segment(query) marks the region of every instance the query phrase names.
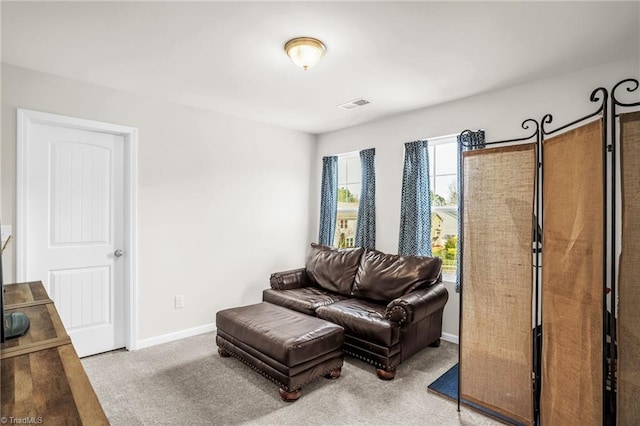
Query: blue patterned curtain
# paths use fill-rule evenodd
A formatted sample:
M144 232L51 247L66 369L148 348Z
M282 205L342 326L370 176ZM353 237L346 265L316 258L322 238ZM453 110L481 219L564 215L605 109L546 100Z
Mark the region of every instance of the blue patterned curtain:
M330 156L328 157L323 157L323 162L321 192L320 219L319 234L318 243L332 247L335 234L338 198L338 156Z
M431 241L431 207L429 173L428 142L424 140L405 144L405 153L401 202L401 214L400 233L398 253L402 255L409 255L432 256Z
M466 131L462 133L457 137L458 153L458 167L457 171L458 189L458 201L457 199L458 218L457 229L458 235L456 251L458 255L456 257L456 282L455 289L459 294L461 283L461 268L460 259L463 248L463 238L461 224L463 219L461 215L461 207L462 205L461 194L463 190L462 165L462 154L463 150L471 150L480 149L485 147L485 133L483 129L475 132Z
M361 191L358 211L356 232L355 239L355 246L374 249L376 232L375 213L375 148L360 151L361 169Z

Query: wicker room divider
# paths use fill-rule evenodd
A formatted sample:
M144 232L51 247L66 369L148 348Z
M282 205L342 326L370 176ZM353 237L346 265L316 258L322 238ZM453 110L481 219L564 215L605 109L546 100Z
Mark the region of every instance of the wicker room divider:
M640 112L620 112L640 108L640 102L622 102L619 96L639 90L637 79L624 79L609 91L601 86L591 93L590 101L599 104L596 111L550 131L553 118L549 113L540 120L526 119L521 127L534 130L530 136L472 146L465 143L464 130L460 138L462 180L459 184L462 226L459 242L461 273L460 329L458 410L462 402L512 424L572 425L593 424L628 426L640 424L640 207ZM619 278L617 274L618 256L621 250ZM617 188L618 172L623 184ZM616 154L621 153L620 166Z
M620 115L621 174L622 204L622 233L619 281L618 285L619 295L617 338L617 374L617 409L619 425L632 425L640 423L640 248L640 112Z
M602 361L603 300L605 296L602 289L603 269L604 223L603 180L601 175L604 161L602 150L603 124L600 119L544 141L542 280L542 379L540 408L542 424L555 424L570 425L578 419L585 424L597 425L601 421L603 412Z
M513 146L477 150L464 152L464 184L465 192L464 237L465 261L463 265L465 307L465 325L460 336L465 343L461 347L461 397L525 424L533 424L533 397L530 391L532 364L532 338L531 317L533 273L531 250L531 227L534 208L534 192L536 173L536 143ZM486 258L498 260L487 263ZM484 256L473 256L480 252ZM496 376L505 380L495 380Z

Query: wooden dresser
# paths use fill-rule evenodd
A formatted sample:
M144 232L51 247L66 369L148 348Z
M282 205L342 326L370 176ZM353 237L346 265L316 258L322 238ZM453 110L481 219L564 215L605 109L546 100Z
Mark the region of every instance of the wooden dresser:
M109 425L108 421L68 336L55 307L41 282L5 285L5 312L19 311L26 314L30 320L30 327L25 336L9 340L2 344L0 352L1 387L1 423L40 423L48 425Z

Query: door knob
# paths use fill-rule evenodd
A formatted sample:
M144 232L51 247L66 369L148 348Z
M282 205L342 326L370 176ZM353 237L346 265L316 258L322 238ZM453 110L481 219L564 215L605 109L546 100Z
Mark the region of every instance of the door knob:
M124 252L122 251L124 250L118 249L114 252L114 254L116 257L120 257L123 256Z

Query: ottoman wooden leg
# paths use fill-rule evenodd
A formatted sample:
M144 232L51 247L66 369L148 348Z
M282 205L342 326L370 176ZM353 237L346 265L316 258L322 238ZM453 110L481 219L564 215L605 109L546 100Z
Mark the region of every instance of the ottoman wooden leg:
M334 380L339 378L341 374L341 368L338 368L331 371L326 375L324 376L328 379Z
M293 402L297 400L300 397L301 393L301 389L291 392L284 390L283 388L279 388L279 394L282 400L286 402Z
M383 369L376 369L377 376L382 380L393 380L395 376L396 372L395 370L388 371Z
M226 350L221 347L218 347L218 352L221 357L229 357L231 356Z

